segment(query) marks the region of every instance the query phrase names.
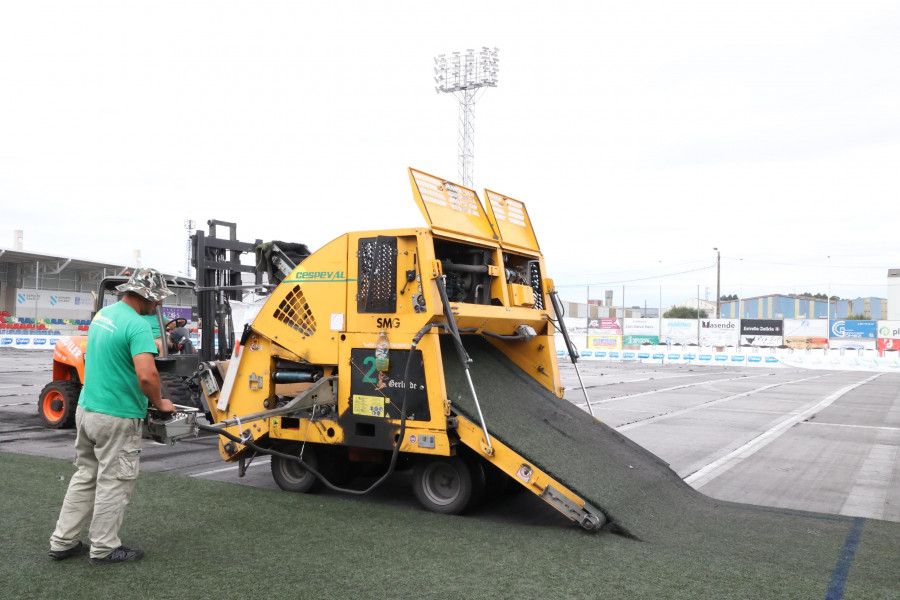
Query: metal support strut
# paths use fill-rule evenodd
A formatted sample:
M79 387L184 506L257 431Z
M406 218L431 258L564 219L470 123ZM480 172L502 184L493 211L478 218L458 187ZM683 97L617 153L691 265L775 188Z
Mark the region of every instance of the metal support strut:
M486 447L482 449L489 455L493 455L493 448L491 444L491 440L473 384L468 366L471 361L462 343L445 288L444 277L443 275L435 279L441 299L448 328L453 338L466 378L471 393L474 400L482 430L485 437Z
M577 364L577 351L572 342L564 322L563 317L564 313L556 291L549 292L558 326L564 338L571 361L575 369L576 374L591 416L595 415Z

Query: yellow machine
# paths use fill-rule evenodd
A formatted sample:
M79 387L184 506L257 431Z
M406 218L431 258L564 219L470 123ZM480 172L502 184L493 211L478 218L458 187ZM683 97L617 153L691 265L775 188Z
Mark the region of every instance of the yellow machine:
M287 274L243 333L228 364L204 363L199 377L215 427L220 437L220 453L226 461L243 461L262 451L272 454L272 473L280 488L307 493L322 485L340 489L365 465L383 465L376 471L388 474L399 466L413 467L413 493L426 508L441 513L460 513L480 500L486 488L517 482L590 531L607 523L603 513L491 432L492 416L503 417L500 406L484 412L497 388L479 390L469 375L470 351L502 358L505 372L496 374L499 387L506 387L504 378L525 379L557 398L563 398L554 339L554 312L549 310L553 288L524 203L486 189L484 207L475 191L410 168L409 173L415 199L429 227L343 234L309 256Z

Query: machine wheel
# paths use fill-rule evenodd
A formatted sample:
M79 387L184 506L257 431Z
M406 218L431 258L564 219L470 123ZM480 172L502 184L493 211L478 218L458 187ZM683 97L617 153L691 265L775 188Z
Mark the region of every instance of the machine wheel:
M82 387L79 382L68 380L59 380L47 384L42 390L39 397L38 408L39 417L46 427L54 429L64 429L73 427L75 422L75 415L78 401Z
M169 374L160 374L162 397L170 399L175 404L199 409L203 410L199 397L193 393L189 384L183 379L177 376Z
M278 456L273 454L271 462L272 475L277 485L283 490L298 493L309 493L314 492L321 488L322 483L317 477L307 470L298 461ZM319 470L319 462L315 445L307 443L303 453L302 460L314 469ZM281 452L300 457L301 444L291 444L275 448Z
M328 482L335 486L341 487L348 484L358 477L359 473L358 465L349 460L346 448L338 446L323 445L318 448L317 456L318 466L314 466Z
M482 470L459 456L421 458L414 467L412 483L414 494L423 507L431 511L444 514L459 514L480 501L484 485L484 475Z

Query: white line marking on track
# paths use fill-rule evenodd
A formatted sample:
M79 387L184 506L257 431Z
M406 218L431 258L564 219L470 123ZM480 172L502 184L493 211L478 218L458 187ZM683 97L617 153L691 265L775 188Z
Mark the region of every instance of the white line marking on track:
M211 470L198 473L190 474L189 477L200 477L235 470L239 468L237 464L232 466ZM246 467L249 468L247 469L258 466L268 466L272 460L270 459L262 459L259 461L255 461Z
M713 462L705 466L684 478L684 481L698 489L729 470L773 441L794 425L807 419L851 391L881 376L882 372L861 381L841 388L818 403L799 413L792 415L747 443Z
M714 407L719 404L785 385L802 382L826 376L827 375L818 375L810 377L772 384L737 394L715 400L691 407L658 415L651 416L636 422L631 423L617 427L616 429L621 432L645 425L699 410Z
M900 453L900 447L886 444L875 444L870 450L866 458L859 469L859 473L839 513L845 515L881 519L885 519L885 510L889 504L888 499L895 464Z
M656 375L651 377L645 377L634 379L627 379L628 375L643 374L645 372L635 373L623 373L599 374L595 373L591 374L582 374L582 379L598 379L603 376L603 379L586 385L587 388L595 388L604 387L612 385L629 384L650 381L658 381L662 382L667 380L683 378L725 374L733 374L733 371L704 372L695 372L680 374L668 374L663 372L655 371ZM751 377L758 377L763 375L742 375L739 377L734 377L714 381L729 381L742 378ZM577 377L561 376L562 382L577 382ZM568 386L566 389L575 389ZM586 403L582 402L579 404L583 405ZM610 381L610 379L615 379L615 381Z
M806 425L833 426L840 427L859 428L892 431L900 431L900 427L876 426L862 425L824 422L812 421L804 421L799 424Z
M738 377L726 379L710 380L680 385L671 387L624 395L591 402L591 406L596 406L600 404L629 399L638 397L700 386L707 386L715 383L749 379L754 378L771 376L768 374L762 374L760 375L745 375ZM586 402L578 402L574 405L581 407L587 406ZM630 381L623 383L634 383Z

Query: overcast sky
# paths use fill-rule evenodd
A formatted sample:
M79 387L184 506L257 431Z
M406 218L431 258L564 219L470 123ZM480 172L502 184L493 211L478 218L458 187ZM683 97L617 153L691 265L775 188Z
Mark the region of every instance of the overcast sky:
M185 269L186 219L237 221L239 238L304 242L314 249L347 231L420 226L425 222L412 201L407 166L457 181L457 102L433 89L434 56L484 46L500 48L499 86L482 95L475 108L475 190L490 188L526 203L551 275L566 297L577 300L612 289L630 305L657 304L661 285L664 306L695 296L716 298L716 246L722 253L721 293L746 297L771 293L828 292L845 297L886 296L886 269L900 267L900 3L799 1L573 2L222 2L100 2L0 0L0 248L12 248L14 230L24 230L24 250L129 264L139 248L143 264L174 273Z

